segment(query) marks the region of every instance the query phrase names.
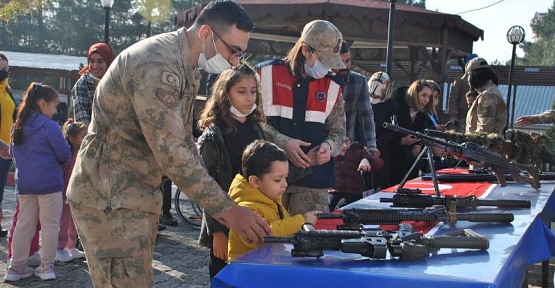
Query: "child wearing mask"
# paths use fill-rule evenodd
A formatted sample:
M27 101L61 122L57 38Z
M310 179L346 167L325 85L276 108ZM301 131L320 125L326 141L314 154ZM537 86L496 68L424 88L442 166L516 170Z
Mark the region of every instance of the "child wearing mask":
M246 146L256 139L264 139L264 135L260 126L265 120L262 110L259 81L257 73L247 65L239 64L238 66L226 70L219 75L212 88L212 94L201 114L198 125L203 132L197 143L200 154L210 176L217 181L223 191L228 191L234 176L240 172L242 153ZM210 248L209 268L210 278L214 277L219 271L225 267L228 256L228 228L204 212L199 240L200 245Z
M262 217L269 223L273 236L291 236L296 232L300 230L303 223L316 224L317 216L323 211L311 211L301 214L290 216L282 203L281 199L287 187L288 159L285 152L274 144L264 140L256 140L245 148L242 157L241 173L236 175L227 194L239 205L249 208ZM239 236L235 231L231 230L229 234L229 243L228 260L232 261L241 255L259 246L259 244L248 243Z

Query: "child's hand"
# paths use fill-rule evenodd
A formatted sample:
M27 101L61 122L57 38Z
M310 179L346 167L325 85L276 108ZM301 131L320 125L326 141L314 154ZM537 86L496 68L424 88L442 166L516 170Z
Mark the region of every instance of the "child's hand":
M320 211L311 211L309 212L308 212L303 215L306 223L309 223L313 225L317 222L318 216L320 214L324 212Z
M228 257L228 237L222 232L217 232L213 234L213 244L212 244L214 256L220 259L227 261Z
M421 145L414 145L411 151L412 155L415 157L416 157L420 154L422 147Z
M411 145L417 142L418 142L418 140L415 136L411 135L407 135L401 138L401 145Z
M370 171L372 167L367 159L362 159L358 167L358 171Z

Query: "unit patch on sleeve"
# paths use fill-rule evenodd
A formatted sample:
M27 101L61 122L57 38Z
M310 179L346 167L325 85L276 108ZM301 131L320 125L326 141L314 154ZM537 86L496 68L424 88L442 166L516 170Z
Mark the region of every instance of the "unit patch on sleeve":
M179 91L177 90L173 90L169 91L165 89L161 88L157 88L155 94L158 99L166 106L170 108L173 108L179 105L180 100Z

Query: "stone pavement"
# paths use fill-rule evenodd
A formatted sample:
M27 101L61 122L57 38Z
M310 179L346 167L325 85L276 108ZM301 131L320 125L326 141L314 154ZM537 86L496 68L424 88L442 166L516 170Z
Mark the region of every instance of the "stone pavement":
M178 227L169 227L160 233L155 247L153 267L154 271L154 287L164 288L177 287L204 288L210 287L207 263L209 253L207 249L198 245L197 241L199 230L190 227L180 221ZM1 283L7 269L7 238L0 238L0 287L27 287L31 288L46 287L89 288L93 286L89 277L86 261L82 260L76 260L66 263L57 262L55 266L56 280L44 281L35 276L16 282ZM3 203L4 220L1 222L6 229L10 227L15 206L12 187L6 186ZM175 212L172 207L172 212L175 218Z

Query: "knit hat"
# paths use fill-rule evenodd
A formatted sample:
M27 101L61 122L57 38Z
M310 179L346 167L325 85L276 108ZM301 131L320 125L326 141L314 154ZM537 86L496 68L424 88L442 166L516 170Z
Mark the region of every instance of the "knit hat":
M345 69L345 66L340 56L340 50L342 43L342 33L331 23L325 20L314 20L314 21L307 23L304 27L300 38L318 53L319 59L325 66L331 69Z
M480 68L489 68L489 66L487 62L484 58L478 57L471 60L467 63L466 64L465 69L465 73L463 77L468 75L469 72Z
M370 78L368 82L369 92L370 94L374 94L379 96L383 99L389 92L389 81L390 79L388 75L384 72L375 72Z

